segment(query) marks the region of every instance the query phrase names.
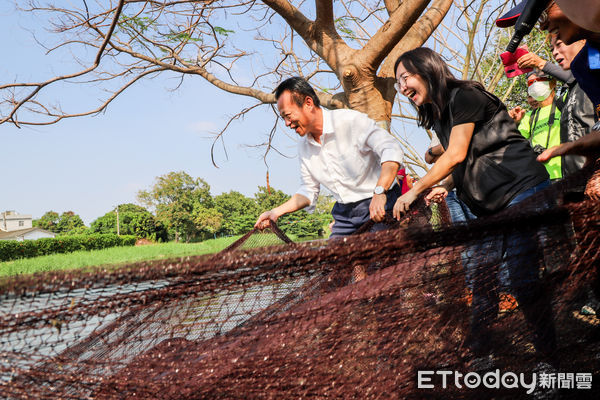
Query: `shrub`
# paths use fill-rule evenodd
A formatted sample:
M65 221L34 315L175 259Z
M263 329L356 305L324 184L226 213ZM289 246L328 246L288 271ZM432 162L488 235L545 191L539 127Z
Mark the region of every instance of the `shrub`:
M135 245L136 237L132 235L127 235L119 236L112 234L93 234L89 235L83 235L61 236L54 238L43 238L36 240L14 241L16 240L0 241L0 261L7 261L22 258L28 258L58 253L66 253L81 250L95 250L119 246L131 246Z

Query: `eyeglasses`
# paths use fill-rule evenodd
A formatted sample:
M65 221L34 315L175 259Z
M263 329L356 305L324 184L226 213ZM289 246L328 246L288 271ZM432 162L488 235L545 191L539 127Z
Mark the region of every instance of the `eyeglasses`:
M550 81L550 79L549 78L541 77L537 77L539 78L530 79L527 81L527 85L530 86L534 83L540 81Z
M394 84L394 88L395 88L397 92L401 92L402 87L405 86L409 77L413 76L413 74L407 73L405 74L400 76L398 81Z
M548 28L549 20L548 22L549 14L548 16L548 11L551 7L555 5L555 1L553 0L548 3L548 4L545 9L538 18L538 23L540 27L540 29L545 30Z

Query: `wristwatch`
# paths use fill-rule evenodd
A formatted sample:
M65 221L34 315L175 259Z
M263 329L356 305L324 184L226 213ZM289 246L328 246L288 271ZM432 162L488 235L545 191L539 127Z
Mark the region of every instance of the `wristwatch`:
M387 192L387 190L382 186L376 186L374 189L373 193L378 195L382 194L386 194Z

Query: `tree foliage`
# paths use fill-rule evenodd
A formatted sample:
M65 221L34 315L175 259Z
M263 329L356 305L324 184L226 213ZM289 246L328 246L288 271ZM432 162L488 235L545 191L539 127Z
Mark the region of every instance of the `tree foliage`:
M71 235L87 233L87 229L80 216L71 211L66 211L59 215L56 211L48 211L39 219L33 221L33 225L40 228L63 235Z
M333 202L331 198L326 196L319 196L316 206L315 212L309 213L304 210L300 210L293 213L285 215L279 218L278 225L286 234L291 234L300 238L322 236L325 226L333 220L330 213ZM267 187L259 186L258 191L254 196L259 212L271 209L279 205L288 200L291 196L273 188L268 189Z
M251 198L249 198L236 191L231 191L214 197L215 207L223 217L220 233L228 235L233 235L244 234L253 228L259 213L256 202Z
M187 241L196 239L201 231L197 224L195 213L202 213L199 208L213 208L213 201L210 191L210 186L200 178L194 178L182 171L170 173L157 177L155 183L150 190L143 190L138 192L138 200L152 209L156 211L156 219L169 229L171 234L178 240L182 237Z
M291 196L283 192L272 187L268 188L264 186L259 186L258 191L254 194L254 198L258 209L262 211L269 210L278 206L291 198Z
M220 229L224 219L223 215L215 208L209 208L202 205L199 205L194 208L193 214L194 222L199 233L203 237L215 235L218 230Z
M35 220L34 219L32 223L34 227L38 227L52 232L57 232L57 227L59 220L59 214L54 211L48 211L39 219Z
M332 217L330 213L318 214L320 213L314 213L310 214L303 210L286 216L280 219L277 225L287 234L293 235L298 238L321 237L323 236L326 226L332 221Z
M151 213L143 207L129 203L118 205L119 217L119 233L123 235L134 235L139 238L144 238L156 241L163 241L167 240L167 232L163 225L157 221ZM94 233L108 233L117 234L117 213L115 209L108 212L91 223L90 227L90 231Z
M177 239L181 237L186 241L202 240L218 235L238 235L245 234L253 228L259 214L264 211L276 207L292 197L280 190L260 186L252 199L236 191L232 191L211 197L209 185L200 178L194 178L182 171L172 172L158 177L150 190L143 190L138 193L138 200L156 211L156 219L170 230L169 237ZM323 233L323 229L331 220L330 210L333 200L329 197L321 196L317 205L317 212L310 214L303 210L280 217L278 224L284 232L300 237L315 237ZM116 214L113 210L92 223L92 229L96 232L115 232ZM142 207L129 204L119 206L121 218L126 222L129 214L152 216ZM136 234L134 227L137 220L131 219L129 228L121 226L121 230L126 229L127 233Z

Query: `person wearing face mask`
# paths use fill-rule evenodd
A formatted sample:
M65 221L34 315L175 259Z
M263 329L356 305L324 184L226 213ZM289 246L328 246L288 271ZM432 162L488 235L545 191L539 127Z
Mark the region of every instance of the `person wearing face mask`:
M572 142L589 133L594 125L594 107L591 101L580 87L571 73L569 78L566 82L567 93L563 97L563 107L561 121L561 143ZM561 68L570 73L570 64L585 44L585 40L580 40L568 45L552 34L551 40L553 56ZM585 315L595 315L600 309L600 302L590 283L586 283L585 288L586 303L581 307L579 313ZM563 155L559 157L553 158L548 161L562 159L563 171L571 173L581 169L585 163L585 157L577 155ZM566 130L567 138L563 137Z
M536 156L528 142L518 131L505 106L497 97L486 91L480 83L456 79L441 56L430 49L421 47L404 53L395 61L396 89L409 99L417 110L420 126L429 129L433 128L446 151L440 156L430 170L406 193L397 199L393 209L394 217L399 219L406 213L419 194L451 175L459 197L477 217L492 215L517 204L549 185L549 176L545 168L536 161ZM510 288L527 320L533 328L533 343L542 356L552 358L556 343L552 312L548 295L539 280L538 244L533 230L523 229L518 231L487 238L481 242L475 254L486 257L486 263L468 263L474 270L465 272L473 277L473 294L470 332L465 341L475 357L485 363L492 355L492 325L498 314L498 266L504 263L508 271ZM554 206L552 199L544 198L533 205L537 210ZM426 198L434 198L447 188L435 187Z
M553 34L551 38L553 56L559 65L554 64L545 60L533 53L528 53L518 59L519 68L535 68L565 84L557 90L555 102L561 112L560 121L560 140L556 145L574 141L589 133L594 125L594 108L592 102L578 84L570 70L570 63L585 44L585 40L578 41L570 45L565 44ZM560 160L561 174L563 178L581 169L585 162L585 157L573 155L564 155L556 160L551 160L549 164L556 163ZM515 117L516 122L520 121Z
M538 107L526 113L520 121L518 128L522 135L530 141L531 146L536 154L540 154L546 149L561 143L560 131L561 129L560 124L561 112L555 100L555 93L556 81L541 72L533 71L527 74L528 95L538 103ZM561 158L556 158L545 164L551 180L562 178L561 162Z
M578 84L594 105L596 121L600 115L600 27L596 17L600 8L600 2L588 0L566 0L564 1L550 1L545 11L540 18L540 30L546 30L567 46L574 44L582 40L586 40L585 45L577 52L569 63L570 68ZM600 156L600 121L592 127L591 133L585 135L574 141L549 148L538 157L538 161L545 162L554 157L569 155L578 155L587 157L588 161L593 162ZM507 27L514 25L528 0L524 0L496 21L498 26ZM596 18L596 23L591 22Z
M592 164L600 158L600 17L600 3L596 0L559 0L549 1L544 13L539 17L540 30L546 30L553 36L554 56L557 60L562 57L559 63L563 68L569 67L580 88L592 102L596 122L589 133L575 140L551 147L538 156L538 161L545 162L557 157L574 156L584 156L587 163ZM595 187L599 176L595 175L590 178L585 190L586 197L599 201L600 195ZM598 299L600 295L600 274L597 270L595 280L592 284L593 291ZM511 19L512 23L498 25L505 27L510 26L516 22L519 13L514 11L524 6L520 4L507 13L512 15ZM582 104L574 99L572 104Z

